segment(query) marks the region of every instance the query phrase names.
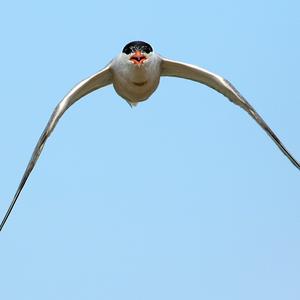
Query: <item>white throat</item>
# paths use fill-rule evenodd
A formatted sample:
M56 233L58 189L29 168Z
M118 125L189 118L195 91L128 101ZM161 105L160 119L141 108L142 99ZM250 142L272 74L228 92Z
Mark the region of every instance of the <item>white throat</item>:
M143 101L150 97L151 95L156 89L159 83L161 70L161 59L158 55L154 53L150 53L147 58L143 63L139 64L135 64L130 61L128 55L121 53L112 62L111 66L113 77L113 85L117 93L123 98L129 102L133 104Z

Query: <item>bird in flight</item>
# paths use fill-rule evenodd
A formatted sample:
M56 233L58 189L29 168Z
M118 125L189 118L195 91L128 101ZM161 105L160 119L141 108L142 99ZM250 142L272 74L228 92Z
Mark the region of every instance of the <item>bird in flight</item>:
M262 128L270 137L287 158L300 170L300 164L289 152L262 118L241 94L237 90L231 83L222 77L197 66L168 59L161 56L154 51L150 44L142 41L134 41L127 44L119 55L112 60L105 68L76 85L61 101L55 108L43 132L36 145L30 160L11 203L0 225L0 231L1 231L9 216L27 180L37 161L48 138L54 129L59 120L68 108L78 100L91 92L106 86L112 84L117 94L126 100L131 106L135 106L140 102L149 98L159 85L160 77L165 76L178 77L198 82L206 85L227 97L230 101L244 109Z

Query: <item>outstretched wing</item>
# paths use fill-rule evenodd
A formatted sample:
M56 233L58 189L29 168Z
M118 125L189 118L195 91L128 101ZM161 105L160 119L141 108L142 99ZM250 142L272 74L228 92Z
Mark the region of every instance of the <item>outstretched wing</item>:
M107 67L83 81L76 85L55 108L43 132L36 145L30 160L11 203L0 225L0 231L1 231L11 212L26 182L38 159L41 153L46 141L55 127L57 123L66 110L73 104L78 100L84 96L95 90L103 87L112 83L112 77L110 68L110 64Z
M232 102L239 106L249 113L252 118L260 125L276 144L279 148L300 171L300 165L298 161L292 156L279 139L262 118L255 110L247 101L236 89L230 82L220 76L210 72L202 68L192 65L170 60L162 57L162 65L161 76L170 76L179 77L192 80L206 85L214 89L228 98Z

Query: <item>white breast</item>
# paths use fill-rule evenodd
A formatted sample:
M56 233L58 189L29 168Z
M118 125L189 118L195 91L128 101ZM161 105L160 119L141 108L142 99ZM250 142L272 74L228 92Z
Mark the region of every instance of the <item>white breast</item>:
M115 58L111 65L113 76L113 85L117 93L126 100L132 103L136 103L145 100L151 96L151 95L156 89L159 83L160 78L161 66L161 58L154 53L150 54L147 60L143 63L139 65L138 64L134 64L129 60L127 54L122 53L117 57Z

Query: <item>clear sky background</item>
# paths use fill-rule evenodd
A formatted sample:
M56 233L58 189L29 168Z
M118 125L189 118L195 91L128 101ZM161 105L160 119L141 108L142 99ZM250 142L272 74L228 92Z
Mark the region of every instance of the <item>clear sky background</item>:
M158 89L149 100L132 109L109 87L89 95L72 107L63 117L48 141L40 159L0 237L0 299L11 300L120 299L127 300L156 300L177 299L234 300L300 299L300 174L255 122L243 111L209 88L189 81L173 78L163 78ZM104 67L129 41L140 39L149 42L157 52L166 57L199 65L229 79L259 112L296 158L300 159L300 118L299 73L300 63L299 16L300 6L298 1L71 1L0 1L1 121L0 213L3 218L37 141L56 104L75 84Z

